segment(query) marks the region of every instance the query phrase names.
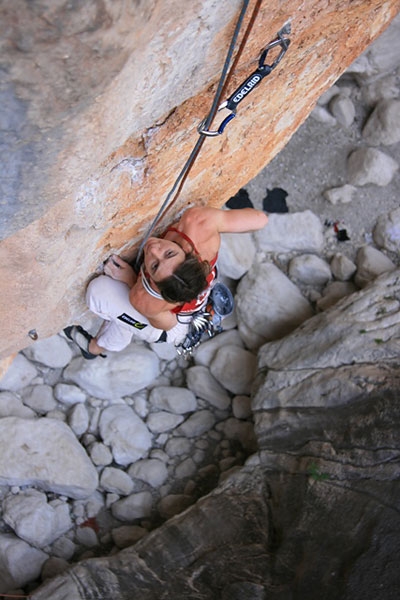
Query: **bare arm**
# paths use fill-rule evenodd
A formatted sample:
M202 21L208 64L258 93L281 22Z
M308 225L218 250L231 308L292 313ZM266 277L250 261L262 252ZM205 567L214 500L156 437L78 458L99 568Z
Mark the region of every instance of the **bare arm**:
M215 216L217 227L219 233L236 233L249 232L259 230L266 226L268 222L268 216L262 211L251 208L242 208L244 209L220 210Z

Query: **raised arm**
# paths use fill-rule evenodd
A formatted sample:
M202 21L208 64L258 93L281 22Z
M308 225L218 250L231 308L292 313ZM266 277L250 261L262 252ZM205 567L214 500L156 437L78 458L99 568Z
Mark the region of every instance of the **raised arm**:
M219 233L236 233L249 232L259 230L266 226L268 222L268 216L262 211L251 208L244 208L242 209L222 210L218 210L216 215L215 215L217 228Z

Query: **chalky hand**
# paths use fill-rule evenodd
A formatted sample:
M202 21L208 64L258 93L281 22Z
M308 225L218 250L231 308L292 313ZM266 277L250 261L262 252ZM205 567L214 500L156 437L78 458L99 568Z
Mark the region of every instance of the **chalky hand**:
M112 278L116 280L121 281L127 284L131 287L135 283L136 275L132 267L125 261L118 256L114 254L107 259L104 265L104 273Z

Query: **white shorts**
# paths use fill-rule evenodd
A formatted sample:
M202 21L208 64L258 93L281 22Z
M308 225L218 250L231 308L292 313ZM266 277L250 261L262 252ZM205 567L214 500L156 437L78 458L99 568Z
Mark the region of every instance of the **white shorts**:
M164 331L156 328L149 323L148 319L139 313L132 305L129 300L129 293L130 289L127 284L113 279L105 275L101 275L90 282L87 289L86 300L89 310L105 320L96 339L99 346L110 351L119 351L128 346L133 337L150 343L159 341ZM188 331L188 323L179 323L166 332L166 342L178 344L184 340Z

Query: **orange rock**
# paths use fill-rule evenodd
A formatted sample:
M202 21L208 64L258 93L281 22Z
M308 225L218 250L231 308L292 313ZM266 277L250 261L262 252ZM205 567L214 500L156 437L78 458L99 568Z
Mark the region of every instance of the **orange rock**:
M9 96L9 151L16 175L5 202L8 217L4 227L0 261L2 288L0 356L6 356L32 343L27 333L34 328L42 339L79 320L85 315L84 288L89 278L112 250L130 257L180 171L198 137L196 127L209 110L240 6L239 2L218 4L210 1L185 3L185 8L172 0L156 0L136 6L120 2L104 5L83 4L75 10L44 0L39 11L31 3L19 4L6 0L2 18L5 34L2 59L6 65ZM207 139L179 199L165 220L172 220L176 212L192 202L220 206L254 177L284 146L311 111L320 95L331 86L351 62L382 32L400 9L400 0L294 0L290 2L264 1L230 87L230 92L256 68L259 53L289 18L292 24L291 45L281 64L240 104L237 117L219 138Z

